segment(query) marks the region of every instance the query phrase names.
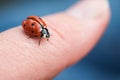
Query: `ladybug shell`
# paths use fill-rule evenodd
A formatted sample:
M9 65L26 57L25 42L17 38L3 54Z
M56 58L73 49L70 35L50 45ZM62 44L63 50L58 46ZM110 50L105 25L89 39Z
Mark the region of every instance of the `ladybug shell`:
M28 16L27 20L28 19L31 19L36 21L40 24L44 26L44 28L48 28L47 27L46 23L42 20L43 19L37 16Z
M36 36L37 37L41 36L41 32L40 31L41 25L36 21L32 19L27 19L22 22L22 26L26 33L31 36Z

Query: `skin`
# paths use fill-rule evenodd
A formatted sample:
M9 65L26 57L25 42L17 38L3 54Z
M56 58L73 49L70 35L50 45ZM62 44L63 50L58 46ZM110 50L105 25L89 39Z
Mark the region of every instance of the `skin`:
M57 75L63 70L79 61L86 56L89 52L95 45L98 41L102 35L106 28L110 18L110 12L107 0L85 0L80 3L81 2L79 2L70 8L63 12L57 13L52 15L44 16L43 19L46 23L48 25L48 29L51 35L51 36L48 42L46 39L42 39L40 46L38 44L39 38L32 38L28 39L28 35L25 35L23 28L20 26L8 30L1 33L0 34L0 80L49 80L53 78Z

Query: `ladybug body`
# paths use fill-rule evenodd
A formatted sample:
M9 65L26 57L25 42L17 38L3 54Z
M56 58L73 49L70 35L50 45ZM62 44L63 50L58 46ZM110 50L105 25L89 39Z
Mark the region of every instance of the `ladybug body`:
M28 16L28 18L22 22L22 26L25 32L31 37L38 37L43 38L41 37L47 38L47 41L50 36L49 31L48 31L46 23L39 17L37 16Z

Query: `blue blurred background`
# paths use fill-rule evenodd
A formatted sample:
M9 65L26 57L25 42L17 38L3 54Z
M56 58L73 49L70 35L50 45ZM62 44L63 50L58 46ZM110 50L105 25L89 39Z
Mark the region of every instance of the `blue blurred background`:
M82 60L75 65L69 68L64 71L53 80L120 80L120 36L120 0L109 0L112 12L112 17L109 26L107 30L100 41L87 57ZM29 15L34 15L43 16L49 14L56 13L54 12L62 11L66 9L74 3L78 1L76 0L0 0L0 32L1 32L10 28L20 25L22 20L24 19Z

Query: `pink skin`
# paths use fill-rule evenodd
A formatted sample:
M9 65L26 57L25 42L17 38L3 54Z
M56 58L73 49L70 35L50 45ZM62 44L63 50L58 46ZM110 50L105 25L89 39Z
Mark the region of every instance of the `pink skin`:
M50 37L49 41L43 40L42 39L41 44L42 45L38 46L38 39L33 38L29 39L27 39L28 36L24 34L23 30L21 26L8 30L0 34L0 80L49 80L56 76L58 73L80 60L86 55L87 55L89 51L93 48L98 41L105 30L109 21L110 17L110 13L108 5L107 0L96 0L92 1L86 0L87 1L82 1L82 2L75 5L69 9L67 11L43 17L45 22L48 26L49 31L52 36Z

